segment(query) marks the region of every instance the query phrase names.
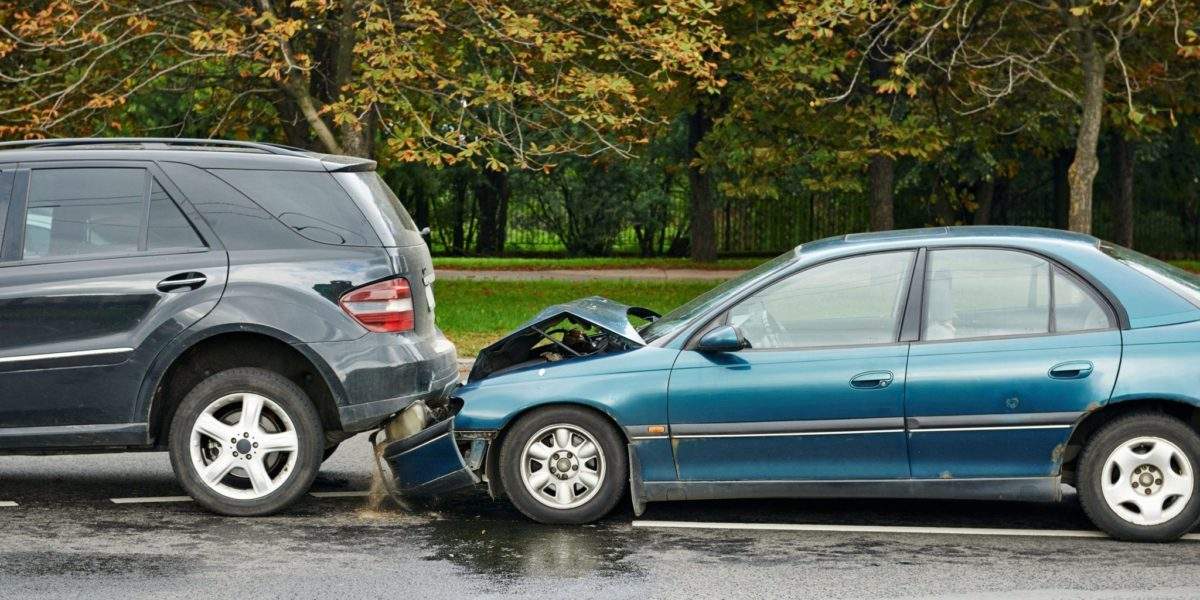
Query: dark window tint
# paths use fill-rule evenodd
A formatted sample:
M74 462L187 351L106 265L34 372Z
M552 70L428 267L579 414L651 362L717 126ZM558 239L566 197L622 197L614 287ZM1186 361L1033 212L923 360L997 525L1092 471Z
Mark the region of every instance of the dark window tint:
M901 310L911 270L914 253L905 251L852 257L815 266L760 290L730 310L728 323L739 328L754 349L772 349L889 343L896 341Z
M147 175L143 169L115 168L87 168L83 169L50 169L34 170L31 175L25 224L24 259L132 252L139 248L140 228L144 212Z
M169 178L182 192L190 204L200 212L219 238L226 249L235 251L242 250L274 249L302 247L310 243L284 225L270 214L225 182L206 171L187 164L163 162L161 166Z
M148 231L148 248L152 250L176 248L183 249L204 247L203 242L174 202L156 181L152 181Z
M355 204L329 173L317 172L238 170L222 169L211 172L235 187L290 228L311 240L329 244L357 246L379 245L379 239Z
M397 244L406 238L406 232L417 232L417 226L400 201L377 173L373 172L357 172L337 173L333 175L352 197L356 199L363 211L373 223L377 223L380 235L388 245Z

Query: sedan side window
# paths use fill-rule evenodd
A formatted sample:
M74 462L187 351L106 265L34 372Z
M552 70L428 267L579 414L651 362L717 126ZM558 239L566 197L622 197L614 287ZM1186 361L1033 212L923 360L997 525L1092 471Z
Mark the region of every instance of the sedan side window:
M738 327L754 349L774 349L890 343L897 341L900 320L915 252L905 251L858 256L817 265L760 290L730 310L728 324Z
M946 340L1045 333L1050 332L1050 265L1046 260L1022 252L992 249L954 249L930 251L928 258L924 329L922 338L926 340Z
M1054 319L1056 332L1077 332L1107 329L1114 326L1109 312L1101 303L1098 297L1082 283L1056 268L1053 275L1054 297Z

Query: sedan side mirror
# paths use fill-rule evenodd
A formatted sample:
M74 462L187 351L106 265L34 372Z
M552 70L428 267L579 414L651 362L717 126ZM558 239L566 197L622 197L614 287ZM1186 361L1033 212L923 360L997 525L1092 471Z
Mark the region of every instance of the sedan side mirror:
M725 325L709 331L702 336L695 347L701 352L734 352L751 347L737 326Z

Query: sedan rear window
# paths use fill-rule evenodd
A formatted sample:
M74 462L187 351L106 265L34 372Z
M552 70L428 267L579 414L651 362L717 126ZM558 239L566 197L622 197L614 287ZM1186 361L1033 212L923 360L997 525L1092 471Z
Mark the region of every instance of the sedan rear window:
M1153 258L1130 249L1106 242L1101 242L1100 247L1101 251L1122 263L1145 275L1160 284L1170 289L1194 305L1200 308L1200 277L1194 274L1165 262Z

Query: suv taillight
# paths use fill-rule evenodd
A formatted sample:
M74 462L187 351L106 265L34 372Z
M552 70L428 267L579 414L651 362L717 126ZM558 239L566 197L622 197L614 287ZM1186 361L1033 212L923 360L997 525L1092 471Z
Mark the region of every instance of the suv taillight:
M342 308L351 316L370 331L387 333L409 331L414 328L414 309L409 282L403 276L366 285L351 291L342 296L339 302Z

